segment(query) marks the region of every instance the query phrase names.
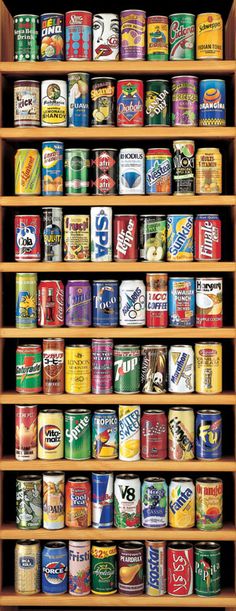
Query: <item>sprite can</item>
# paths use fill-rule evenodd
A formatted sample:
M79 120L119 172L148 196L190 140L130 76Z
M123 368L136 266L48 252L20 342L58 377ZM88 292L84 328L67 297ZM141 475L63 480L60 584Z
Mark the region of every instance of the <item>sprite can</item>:
M65 149L65 195L89 195L89 170L90 166L89 153L89 149Z
M39 33L39 16L32 14L21 14L14 16L14 60L22 62L25 61L35 61L39 60L39 41L38 37Z
M91 458L91 411L86 409L70 409L65 412L65 458L71 460L86 460Z
M220 544L213 542L200 542L195 545L195 593L199 596L209 597L210 596L214 596L220 593L220 580L221 576L220 553Z
M124 345L120 344L115 346L114 351L114 393L138 393L140 389L140 348L138 345L128 344Z

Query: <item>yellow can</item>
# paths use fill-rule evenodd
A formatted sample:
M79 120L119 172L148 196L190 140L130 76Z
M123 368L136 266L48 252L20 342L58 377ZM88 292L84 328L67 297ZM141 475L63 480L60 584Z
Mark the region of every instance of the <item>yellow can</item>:
M140 460L140 414L141 410L139 405L119 405L119 459L122 460L127 461Z
M64 419L62 410L50 409L42 409L38 415L38 458L43 459L61 459L64 455Z
M64 215L64 261L90 261L90 220L89 215L78 215L73 214L69 215Z
M48 471L43 474L43 528L51 530L64 528L65 524L65 512L64 508L65 488L65 474L61 471Z
M199 148L196 154L195 165L196 163L196 194L222 194L222 156L218 148Z
M194 458L194 412L192 408L188 407L174 407L169 409L168 418L168 458L171 460L177 460L179 461L190 460Z
M41 191L41 160L39 152L37 149L17 149L15 156L15 195L40 195Z
M169 488L169 525L174 528L192 528L195 524L195 489L192 479L185 477L176 477L171 480Z
M222 392L222 344L218 342L200 342L195 344L195 383L196 387L195 388L196 392L203 394L214 394Z
M14 573L15 585L15 592L20 594L29 595L40 593L40 578L41 580L40 563L41 559L40 544L37 540L25 540L17 541L15 547L15 569Z
M216 59L218 60L223 59L223 23L221 15L218 13L202 13L197 16L196 23L196 58L201 60L208 59L206 60Z
M91 392L91 350L90 346L80 344L76 345L68 346L65 349L65 392L72 394L83 394Z

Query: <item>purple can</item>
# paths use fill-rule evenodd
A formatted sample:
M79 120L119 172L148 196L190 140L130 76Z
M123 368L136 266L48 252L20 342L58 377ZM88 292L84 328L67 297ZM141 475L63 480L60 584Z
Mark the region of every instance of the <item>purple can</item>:
M89 280L69 280L66 285L65 308L65 322L66 326L71 327L77 326L80 327L87 327L91 326L92 312L92 303L91 286Z
M109 339L92 339L92 393L97 394L111 394L113 391L113 340Z
M145 33L146 31L146 11L141 10L132 9L134 10L126 10L122 11L120 15L121 25L121 59L124 60L137 60L135 59L144 60L145 59L146 49Z
M184 76L177 76L172 78L172 125L175 126L198 126L198 78L194 76L182 75Z

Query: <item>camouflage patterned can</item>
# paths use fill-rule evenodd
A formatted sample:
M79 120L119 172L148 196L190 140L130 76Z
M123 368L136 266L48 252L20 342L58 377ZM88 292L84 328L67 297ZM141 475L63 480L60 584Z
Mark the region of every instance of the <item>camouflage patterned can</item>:
M42 480L41 476L31 475L19 475L16 480L16 526L21 529L37 529L41 527L42 523Z

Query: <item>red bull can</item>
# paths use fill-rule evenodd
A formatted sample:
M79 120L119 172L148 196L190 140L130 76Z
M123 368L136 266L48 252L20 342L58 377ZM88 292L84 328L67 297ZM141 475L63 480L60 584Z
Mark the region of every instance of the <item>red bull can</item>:
M92 528L107 528L113 526L113 473L92 473Z

